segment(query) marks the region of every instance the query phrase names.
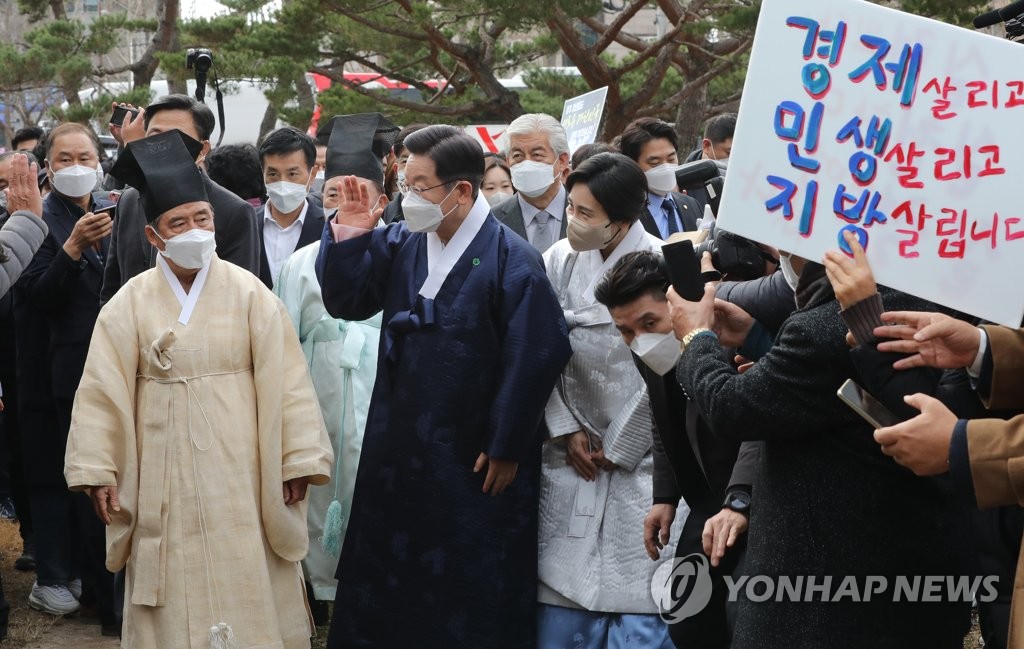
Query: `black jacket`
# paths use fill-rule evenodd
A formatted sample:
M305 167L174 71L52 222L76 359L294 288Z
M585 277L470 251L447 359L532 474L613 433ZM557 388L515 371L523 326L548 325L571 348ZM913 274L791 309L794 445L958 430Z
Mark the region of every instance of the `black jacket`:
M320 240L323 233L325 222L322 206L314 201L307 198L308 206L298 241L294 250L298 250L303 247ZM269 288L273 288L270 268L266 253L263 233L265 224L264 212L265 206L256 212L258 226L260 249L259 279Z
M100 309L100 290L103 282L104 258L109 249L110 238L102 240L100 253L89 247L78 261L74 261L63 251L63 246L70 236L76 222L85 212L52 192L44 202L43 219L49 229L49 233L27 269L20 283L33 308L45 316L49 329L49 350L53 394L59 398L72 400L83 370L94 325ZM95 207L110 206L110 201L95 201Z
M127 188L118 201L109 255L106 260L101 297L103 303L109 300L121 286L133 277L155 266L156 260L155 251L145 237L146 218L141 203L141 198L135 188ZM203 177L207 194L214 211L216 249L218 257L248 270L258 277L260 268L260 243L255 212L250 204L217 184L204 173Z
M697 221L703 215L697 203L690 196L677 192L670 192L671 196L677 208L682 224L684 232L697 231ZM659 239L663 238L655 220L651 213L652 206L648 204L642 212L639 220L647 232ZM660 210L661 206L653 206Z
M853 602L849 596L837 602L773 600L757 602L741 599L733 648L888 648L957 646L969 626L970 602L909 603L893 600L897 576L969 575L969 546L963 539L964 518L947 478L920 478L882 454L869 426L835 396L839 386L854 374L838 305L823 273L808 287L797 287L802 307L784 322L771 350L743 375L720 357L721 347L712 335L698 335L684 351L677 366L677 379L707 419L716 436L731 440L764 440L761 468L753 487L757 503L752 509L746 571L749 575L833 577L832 595L846 576L859 577L862 591L866 576L885 576L890 590L865 602ZM886 300L887 309L916 310L923 301L898 295Z
M697 410L685 398L673 372L661 377L634 355L634 360L647 387L654 425L653 450L654 469L653 486L653 502L677 505L681 497L691 509L707 517L720 510L727 490L731 487L740 488L749 493L757 466L759 455L757 442L743 442L743 453L739 441L716 439L705 422L697 417Z
M85 212L52 192L44 202L43 217L50 232L13 291L16 332L18 343L17 359L18 407L22 429L28 432L22 439L26 481L33 485L64 485L63 466L67 430L61 430L55 417L56 399L60 399L66 412L68 402L73 399L83 371L93 328L100 308L99 294L103 276L102 256L109 248L109 240L103 240L100 254L91 249L85 251L80 262L73 261L62 249L76 222ZM97 200L96 206L101 207L111 203Z

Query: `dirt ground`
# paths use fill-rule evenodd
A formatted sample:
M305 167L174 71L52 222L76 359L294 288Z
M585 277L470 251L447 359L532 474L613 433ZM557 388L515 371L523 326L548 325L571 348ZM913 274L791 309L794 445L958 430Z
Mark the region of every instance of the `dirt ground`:
M16 523L0 519L0 571L6 596L11 606L8 636L0 645L0 649L116 649L120 646L118 638L101 637L99 619L81 614L60 618L36 611L28 606L27 598L35 579L35 572L21 572L14 569L13 562L21 554L22 546ZM317 637L312 640L312 649L322 649L325 645L327 630L325 626L317 628Z
M27 598L35 577L35 572L21 572L13 569L13 562L21 554L21 541L16 523L0 519L0 573L3 577L4 590L11 607L8 638L0 644L0 649L118 649L119 639L100 636L99 620L80 614L70 617L60 618L36 611L27 605ZM973 626L964 644L964 649L979 649L984 645L980 644L976 615ZM312 649L324 649L328 627L317 627L317 635L312 642Z

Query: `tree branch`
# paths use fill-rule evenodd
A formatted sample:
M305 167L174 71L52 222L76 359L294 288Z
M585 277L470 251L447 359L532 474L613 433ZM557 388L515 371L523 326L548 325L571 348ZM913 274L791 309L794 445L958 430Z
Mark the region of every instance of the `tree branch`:
M736 60L720 62L703 74L688 82L675 94L657 104L648 106L640 110L641 114L653 115L665 111L684 100L709 82L715 77L727 71L737 64ZM737 57L748 49L752 44L752 39L748 39L735 53Z
M673 57L683 43L676 42L675 38L681 31L683 25L677 24L673 29L656 42L652 44L634 60L624 64L614 69L614 73L620 77L640 67L643 63L656 54L660 56L663 50L667 49L670 44L674 45Z
M648 4L648 0L634 0L630 6L626 7L606 29L593 47L593 52L598 55L604 52L611 43L614 42L614 38L625 26L642 8Z
M365 18L361 13L353 11L345 5L332 2L328 2L327 5L342 15L368 28L373 31L409 40L424 42L429 39L418 31L407 31Z

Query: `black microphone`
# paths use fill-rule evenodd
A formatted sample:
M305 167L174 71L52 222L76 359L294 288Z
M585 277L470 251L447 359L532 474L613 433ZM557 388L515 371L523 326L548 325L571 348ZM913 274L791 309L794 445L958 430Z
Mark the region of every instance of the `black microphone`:
M1024 12L1024 0L1019 0L998 10L1000 18L1004 21L1012 20Z
M1001 10L996 9L985 13L973 19L974 28L981 29L1000 23L1004 20L1000 15Z

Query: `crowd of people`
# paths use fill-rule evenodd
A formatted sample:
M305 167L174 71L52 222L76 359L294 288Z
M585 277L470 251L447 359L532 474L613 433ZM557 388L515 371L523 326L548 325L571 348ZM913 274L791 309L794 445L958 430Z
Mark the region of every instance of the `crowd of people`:
M678 186L680 166L704 159L726 175L736 116L709 119L700 146L684 151L672 124L640 117L613 138L570 151L562 124L547 114L525 114L508 125L500 154L487 154L460 127L416 124L401 128L379 113L335 116L312 134L284 125L253 144L210 147L215 118L207 105L170 94L110 125L120 151L108 161L92 128L75 123L17 134L14 151L0 155L0 311L4 452L0 457L0 501L19 521L25 550L16 567L37 573L28 605L55 616L94 611L103 632L130 648L308 647L316 626L328 625L328 648L568 648L961 647L976 602L987 647L1024 647L1024 598L1013 599L1024 516L1019 376L1024 356L1022 332L987 324L875 283L863 249L807 260L754 242L758 277L741 276L702 254L703 299L686 301L673 288L662 245L718 241L715 188ZM995 576L992 597L943 591L936 598L840 597L826 587L790 599L736 586L748 580L909 580ZM853 377L903 422L877 431L838 398L836 389ZM672 572L672 606L652 595L665 561L704 566L706 575ZM10 608L0 592L0 633Z

